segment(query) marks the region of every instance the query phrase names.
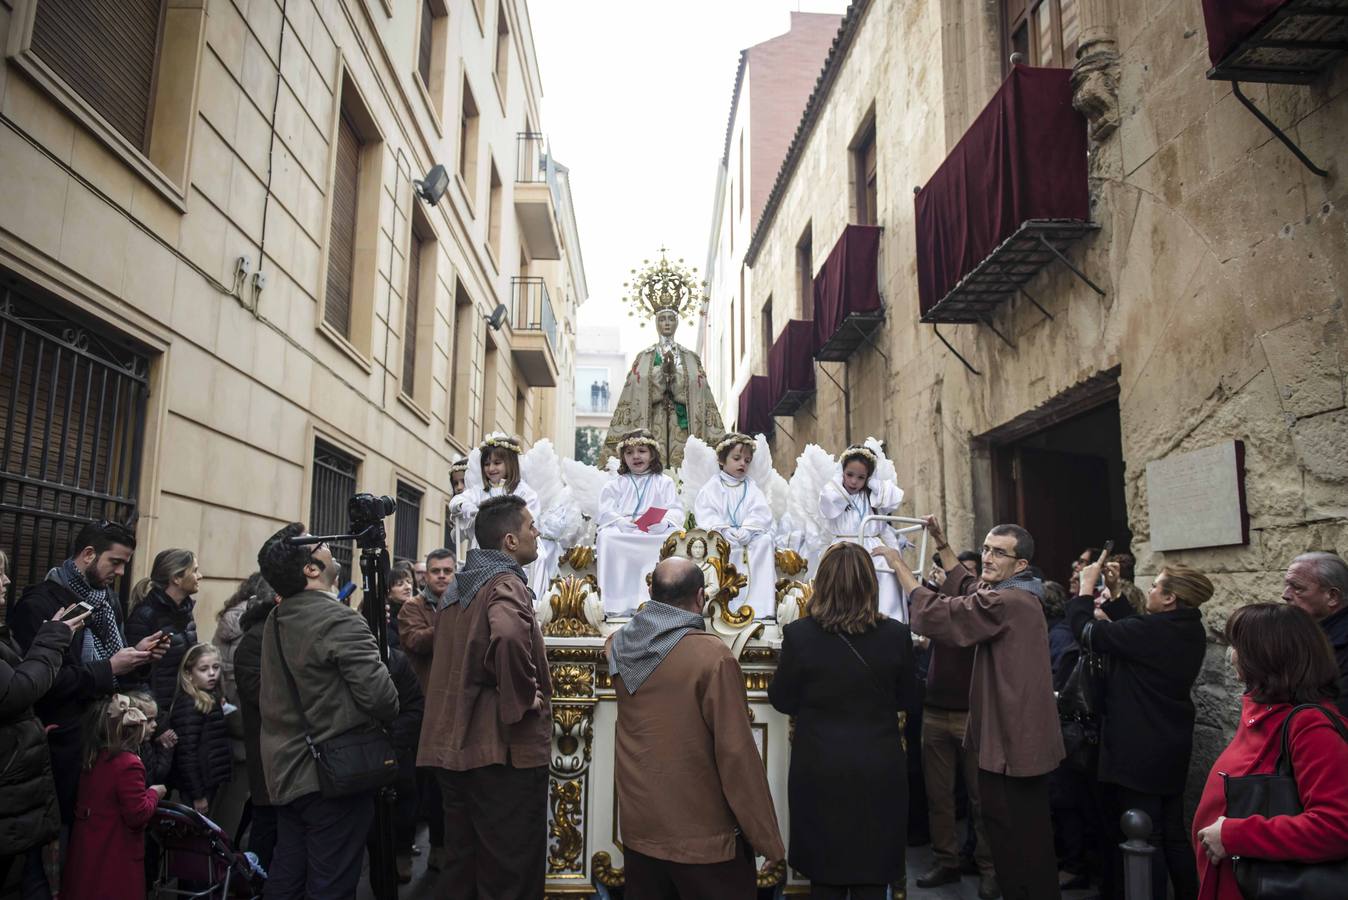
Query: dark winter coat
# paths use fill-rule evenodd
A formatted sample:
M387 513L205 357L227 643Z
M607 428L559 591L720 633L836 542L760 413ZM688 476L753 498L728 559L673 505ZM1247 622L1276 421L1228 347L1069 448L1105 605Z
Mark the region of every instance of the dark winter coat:
M174 760L174 747L164 748L153 737L141 744L138 753L145 768L147 784L169 784L171 780ZM155 733L155 737L167 728L167 715L165 715L164 722Z
M1073 634L1084 646L1083 631L1089 626L1090 649L1107 656L1099 770L1099 780L1145 793L1166 796L1180 794L1184 791L1192 749L1195 713L1191 690L1201 668L1206 648L1206 634L1199 609L1186 607L1114 621L1094 621L1094 601L1089 595L1070 600L1066 611Z
M402 651L391 648L389 652L388 670L393 679L398 694L399 712L389 727L390 738L401 758L404 753L411 752L414 756L419 740L424 710L424 697L415 673L407 656Z
M188 649L198 642L197 630L193 615L195 600L189 597L179 606L161 589L156 586L129 615L125 626L126 644L132 647L157 630L169 635L171 641L164 656L152 664L149 673L149 687L161 711L169 710L173 703L179 667Z
M1340 693L1335 704L1344 715L1348 717L1348 607L1320 621L1320 626L1326 634L1332 646L1340 674Z
M259 702L261 683L261 650L264 627L268 616L275 607L273 603L263 602L247 609L239 622L244 632L237 644L234 659L234 673L239 705L243 723L246 761L251 800L254 805L270 805L262 763L260 744L261 720Z
M907 820L907 768L898 719L899 712L917 707L912 643L908 626L886 618L864 634L846 636L863 664L838 634L827 632L811 617L786 625L778 668L767 692L775 709L796 719L788 779L790 836L787 856L792 867L818 882L837 884L883 884L903 879L906 832L900 824Z
M5 626L0 626L0 857L13 855L53 838L60 824L48 746L43 727L32 707L52 686L60 669L63 651L72 638L69 629L58 623L49 623L40 628L26 656L20 654Z
M80 724L84 711L93 700L113 693L115 686L127 690L143 680L145 669L114 678L109 660L84 661L81 657L82 640L74 640L65 648L60 668L51 687L33 706L44 725L54 727L47 733L57 797L63 823L69 823L73 814L82 761ZM49 578L26 588L20 597L6 612L9 627L20 650L26 652L31 648L41 628L60 609L79 602L79 597L63 584ZM112 607L120 628L122 608L114 601Z
M184 692L180 692L172 707L170 726L177 733L178 743L174 749L173 772L173 783L187 802L213 797L215 789L231 779L232 757L224 714L218 701L209 712L203 713L197 709L192 698Z

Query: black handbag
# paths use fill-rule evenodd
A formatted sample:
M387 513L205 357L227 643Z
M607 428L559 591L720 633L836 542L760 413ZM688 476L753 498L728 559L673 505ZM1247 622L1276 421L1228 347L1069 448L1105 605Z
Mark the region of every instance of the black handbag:
M1063 764L1071 770L1082 774L1095 776L1098 766L1102 712L1101 682L1104 676L1104 659L1091 648L1092 625L1088 624L1082 633L1080 654L1057 700L1061 729L1066 756Z
M305 741L316 764L320 793L326 799L338 799L372 791L392 784L398 776L397 754L387 733L376 724L360 726L323 741L313 741L310 726L294 680L285 657L279 638L279 621L273 616L273 635L278 655L294 704L305 732Z
M1314 863L1233 857L1232 865L1241 895L1248 900L1342 900L1348 896L1348 859ZM1280 752L1274 773L1231 777L1223 773L1227 818L1245 818L1257 815L1267 817L1297 815L1304 812L1291 763L1289 744L1289 728L1292 718L1303 710L1319 710L1347 742L1348 732L1338 718L1316 704L1301 704L1290 711L1282 726Z

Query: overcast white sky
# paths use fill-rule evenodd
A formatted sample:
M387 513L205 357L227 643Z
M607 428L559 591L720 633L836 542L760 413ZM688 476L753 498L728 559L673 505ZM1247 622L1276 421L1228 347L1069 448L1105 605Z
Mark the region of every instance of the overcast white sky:
M569 167L590 296L580 313L580 327L622 323L624 351L629 355L654 341L653 327L639 328L621 302L623 282L642 259L655 257L661 244L703 274L716 178L740 50L787 31L790 11L843 13L847 0L551 0L531 0L529 10L543 85L543 127L557 160ZM690 346L693 339L685 324L678 337Z

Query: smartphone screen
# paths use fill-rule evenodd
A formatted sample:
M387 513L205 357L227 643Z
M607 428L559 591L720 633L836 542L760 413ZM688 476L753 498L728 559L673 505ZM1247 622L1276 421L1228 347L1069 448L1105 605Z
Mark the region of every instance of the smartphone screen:
M61 621L68 621L90 612L92 612L92 607L88 602L81 601L65 611L61 618Z

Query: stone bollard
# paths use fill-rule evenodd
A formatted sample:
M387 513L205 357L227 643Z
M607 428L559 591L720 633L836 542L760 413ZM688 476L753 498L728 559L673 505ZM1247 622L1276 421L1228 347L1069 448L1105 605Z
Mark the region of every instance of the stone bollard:
M1155 849L1147 842L1152 830L1151 818L1143 811L1138 809L1130 809L1121 816L1121 827L1127 840L1120 845L1123 853L1124 883L1124 900L1150 900L1152 893L1152 867L1155 863Z

